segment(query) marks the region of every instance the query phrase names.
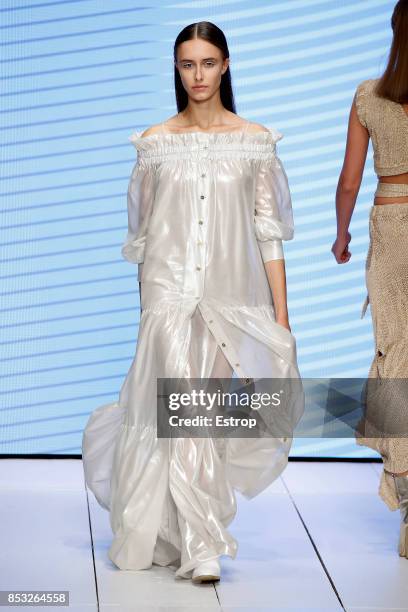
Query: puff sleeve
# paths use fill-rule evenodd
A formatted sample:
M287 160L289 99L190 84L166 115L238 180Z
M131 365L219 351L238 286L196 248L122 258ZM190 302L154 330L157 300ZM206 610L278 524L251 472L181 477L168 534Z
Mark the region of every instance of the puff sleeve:
M294 232L294 227L292 205L287 175L279 158L275 152L275 144L273 144L270 156L265 160L261 160L257 171L255 201L255 214L254 218L255 232L262 258L264 262L279 259L284 259L282 240L289 240L293 238ZM273 131L275 142L284 136L278 132Z
M121 254L128 262L142 264L144 260L144 256L147 230L153 206L155 191L155 180L154 165L144 163L138 152L138 158L136 163L133 168L128 185L127 198L128 228L127 234L121 249Z

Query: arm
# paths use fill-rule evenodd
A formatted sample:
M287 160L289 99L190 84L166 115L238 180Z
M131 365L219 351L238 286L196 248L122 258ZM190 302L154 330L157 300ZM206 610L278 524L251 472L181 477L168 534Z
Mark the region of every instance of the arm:
M270 159L262 162L257 176L255 206L255 232L272 294L277 322L290 330L288 318L286 276L284 254L281 240L289 240L293 238L294 230L293 215L290 192L286 173L279 158L274 153Z
M153 207L155 188L155 179L154 170L152 165L144 164L138 159L132 171L128 186L127 196L128 230L121 251L123 258L130 262L139 264L138 269L140 279L145 250L147 230Z
M276 321L291 331L289 320L287 304L287 291L286 278L285 261L283 257L282 259L271 260L265 263L265 267L274 302Z
M337 237L331 249L338 263L347 263L352 255L347 248L351 238L348 229L361 183L367 154L369 139L369 133L367 129L363 113L364 109L361 97L356 100L357 96L362 96L358 90L353 100L349 117L346 148L344 160L337 187L336 196Z

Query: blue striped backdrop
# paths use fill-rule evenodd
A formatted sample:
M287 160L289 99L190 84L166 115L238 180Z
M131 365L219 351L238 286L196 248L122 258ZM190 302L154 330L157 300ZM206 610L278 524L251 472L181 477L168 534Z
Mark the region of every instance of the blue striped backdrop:
M364 79L379 76L385 66L391 37L390 18L394 4L388 0L301 0L240 2L235 0L137 3L130 0L61 0L57 1L1 0L1 54L1 256L1 373L0 410L2 430L0 453L80 453L81 433L90 412L100 405L115 400L135 352L139 315L136 269L121 258L120 248L127 229L126 188L136 151L127 136L176 113L173 84L172 49L176 34L189 22L210 19L225 31L230 47L233 84L239 114L278 129L285 135L277 147L290 179L296 226L295 241L285 244L291 327L297 338L300 373L305 377L365 377L373 355L370 309L363 321L359 314L365 294L364 266L368 242L368 215L375 187L371 147L352 223L351 263L339 267L329 251L335 236L334 194L343 158L349 109L356 85ZM349 457L378 455L355 445L353 440L297 440L291 455Z

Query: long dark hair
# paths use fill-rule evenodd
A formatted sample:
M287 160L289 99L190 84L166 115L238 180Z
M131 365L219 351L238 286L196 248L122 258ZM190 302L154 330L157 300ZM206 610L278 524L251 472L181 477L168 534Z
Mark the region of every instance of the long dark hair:
M221 51L223 59L229 58L229 50L225 36L221 29L211 22L205 21L193 23L185 27L178 35L175 41L174 48L174 61L177 62L177 50L179 45L186 41L198 38L206 41L214 45ZM221 101L224 107L231 112L236 113L234 98L231 81L231 75L229 66L221 77L220 92ZM184 111L188 103L188 96L182 84L178 69L174 65L174 73L175 93L178 112Z
M387 66L383 74L376 85L375 92L380 96L401 104L408 103L408 0L399 0L395 6L391 19L391 25L393 32L393 37Z

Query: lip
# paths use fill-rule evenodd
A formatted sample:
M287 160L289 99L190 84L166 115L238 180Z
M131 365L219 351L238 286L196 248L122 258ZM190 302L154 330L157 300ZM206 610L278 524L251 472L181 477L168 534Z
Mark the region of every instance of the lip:
M193 86L193 89L205 89L208 87L206 86Z

